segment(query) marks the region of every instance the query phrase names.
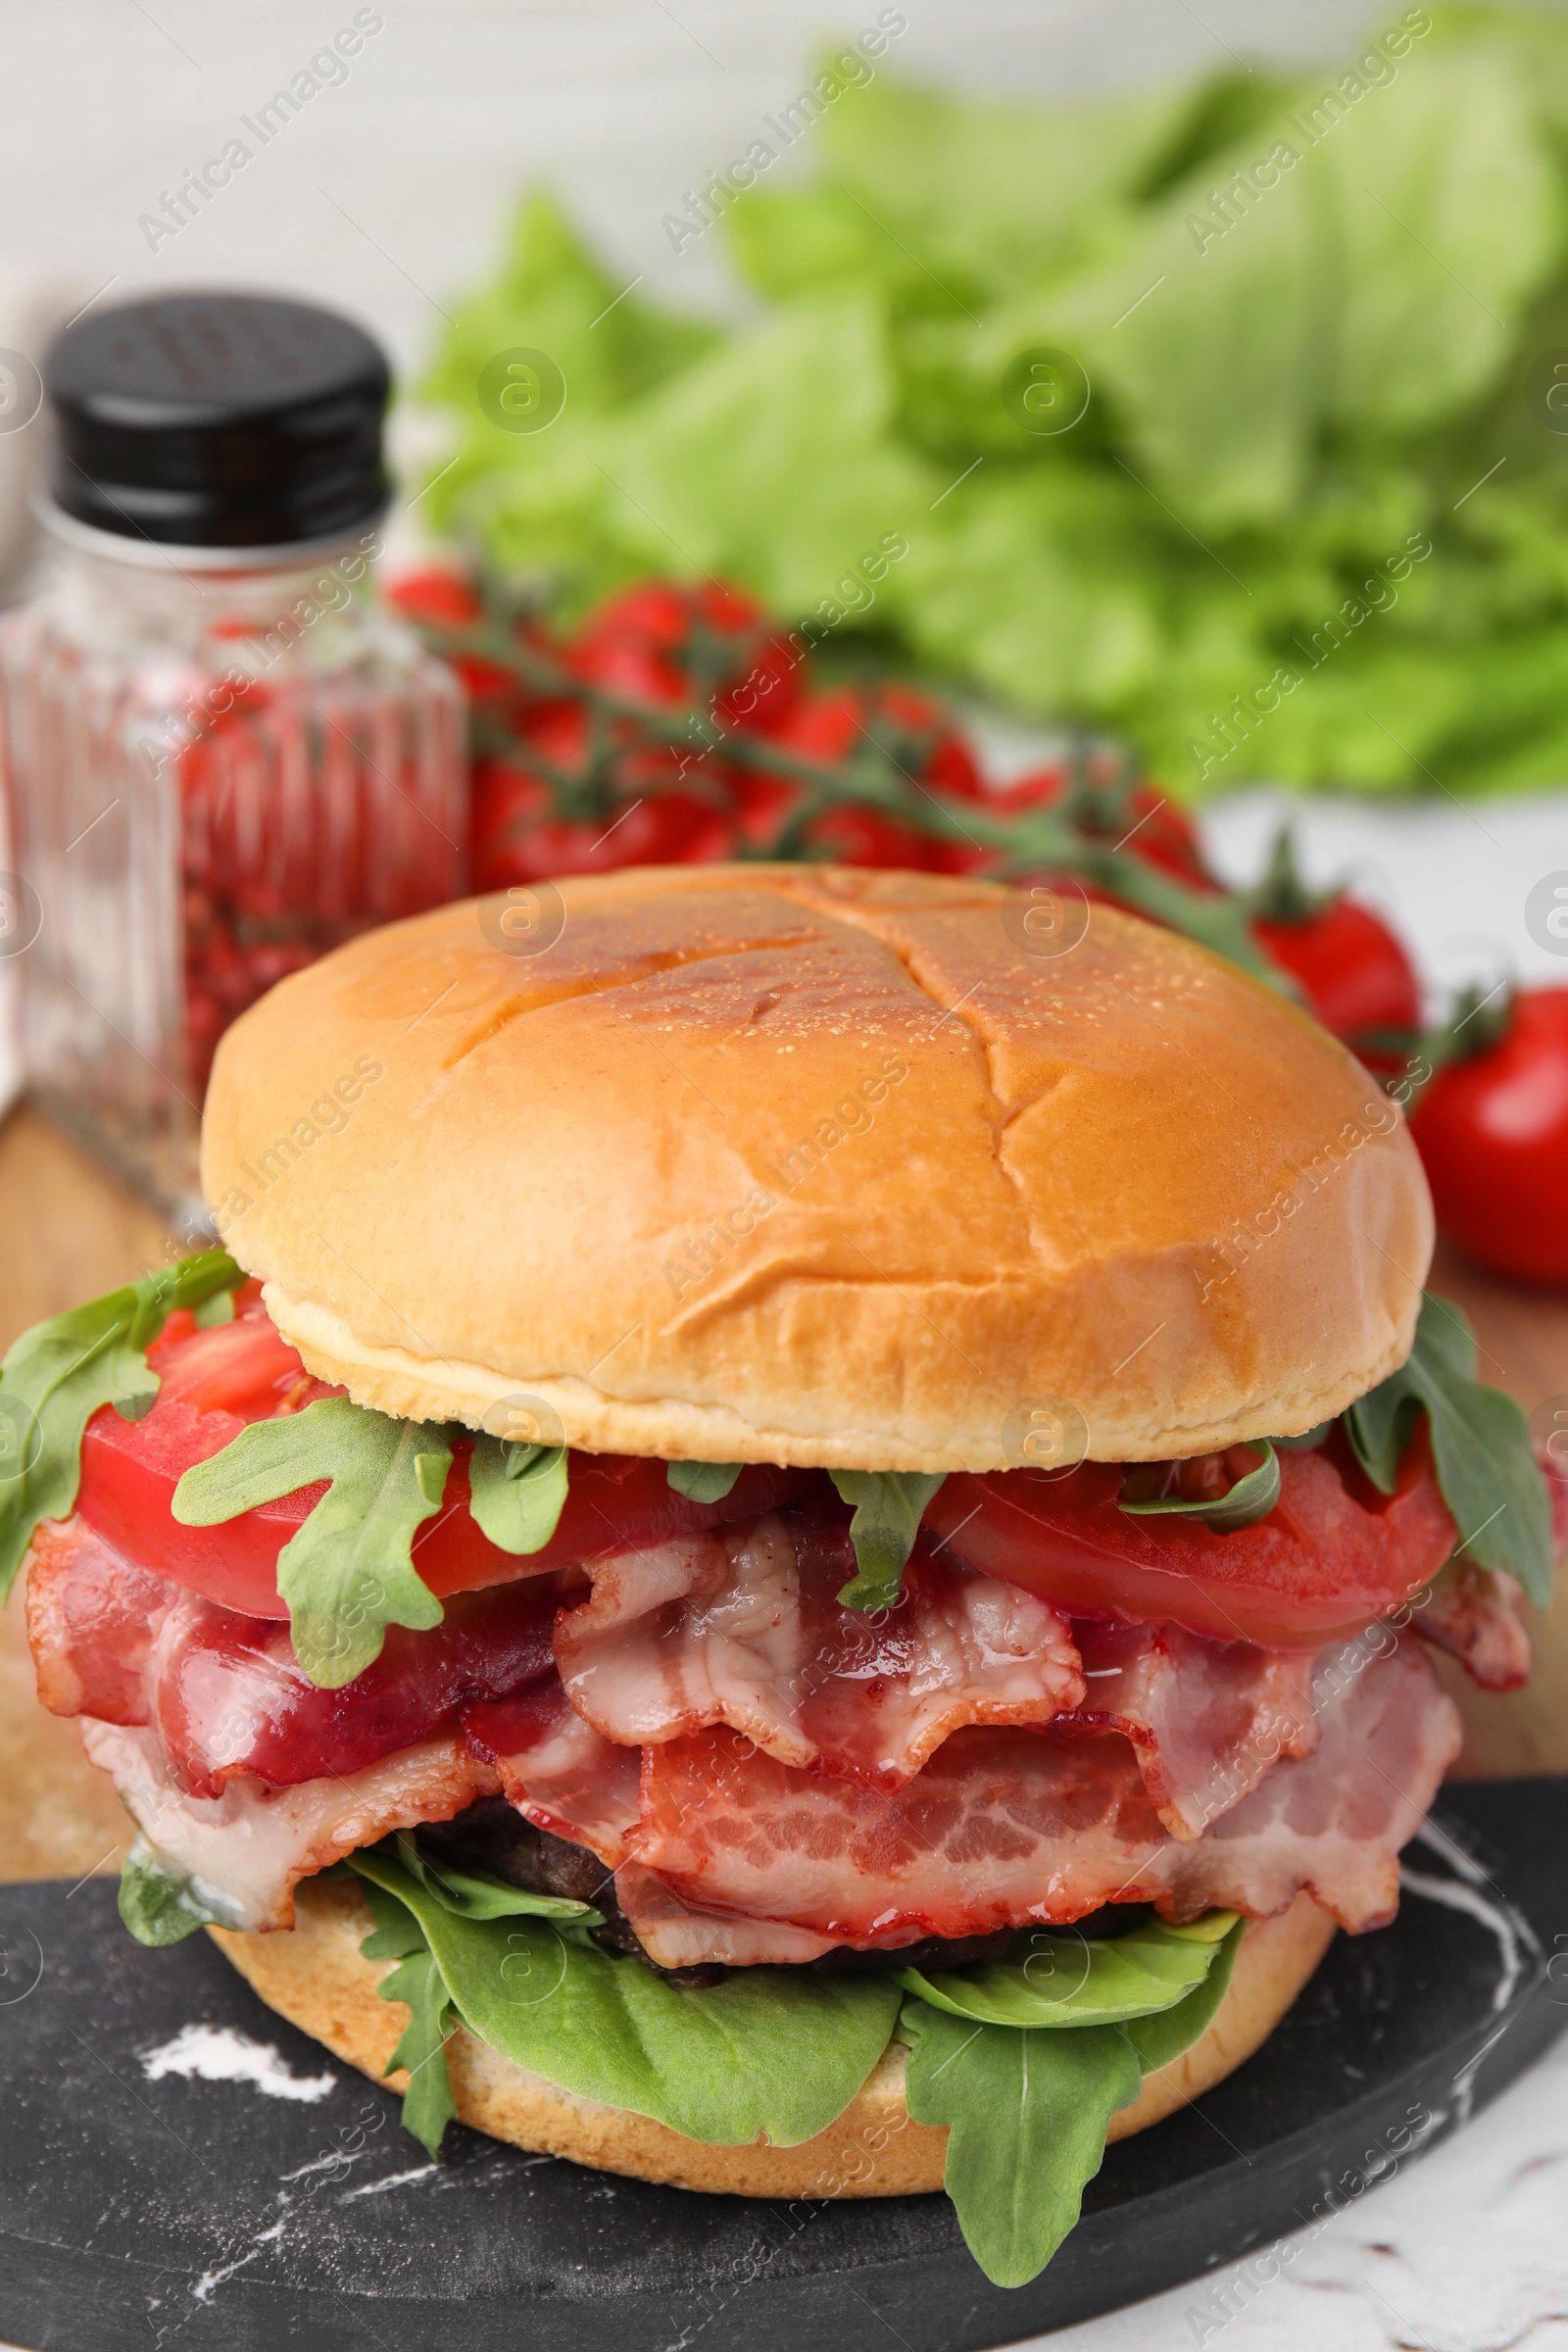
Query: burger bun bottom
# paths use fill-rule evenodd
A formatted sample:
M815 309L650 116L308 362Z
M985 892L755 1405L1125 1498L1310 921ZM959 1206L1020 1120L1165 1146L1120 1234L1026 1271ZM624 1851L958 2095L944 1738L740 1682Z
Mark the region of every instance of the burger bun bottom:
M573 2094L515 2065L460 2026L448 2042L448 2063L458 2118L494 2138L598 2169L699 2191L784 2198L860 2197L940 2190L949 2132L910 2119L904 2098L906 2050L893 2042L852 2102L824 2132L798 2146L720 2146L695 2141L647 2117ZM380 1998L378 1986L395 1963L368 1961L359 1949L373 1923L360 1887L334 1880L314 1880L298 1886L295 1930L262 1935L208 1931L268 2005L370 2078L380 2080L411 2015L405 2004ZM1154 2124L1227 2077L1260 2046L1311 1978L1336 1931L1332 1920L1303 1892L1283 1914L1248 1925L1224 2000L1206 2032L1171 2065L1146 2077L1138 2100L1112 2117L1107 2137L1113 2142ZM408 2075L402 2069L385 2078L394 2090L407 2088Z

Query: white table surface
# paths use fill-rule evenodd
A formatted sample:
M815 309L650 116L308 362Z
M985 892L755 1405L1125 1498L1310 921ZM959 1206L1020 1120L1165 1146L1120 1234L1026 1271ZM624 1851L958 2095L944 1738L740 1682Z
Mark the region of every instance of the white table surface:
M1295 2255L1261 2285L1247 2278L1248 2264L1233 2267L1107 2318L1034 2340L1055 2352L1193 2352L1201 2345L1230 2352L1561 2352L1568 2348L1568 2046L1567 2039L1466 2128L1381 2182L1311 2236L1298 2234Z
M799 87L811 52L876 17L867 0L378 0L385 22L342 87L325 92L197 222L151 253L137 219L354 15L311 0L8 0L0 170L0 286L7 290L0 343L31 343L51 304L212 280L290 288L351 309L381 334L404 369L423 365L455 294L493 268L511 193L533 181L558 187L582 224L650 293L696 307L733 308L713 239L672 255L659 221L687 186ZM1559 2051L1454 2140L1440 2146L1333 2222L1227 2326L1204 2336L1206 2283L1051 2338L1053 2352L1163 2352L1207 2341L1231 2352L1367 2352L1411 2345L1437 2352L1568 2352L1568 2048ZM1355 0L905 0L909 23L889 62L979 89L1061 91L1224 64L1227 50L1333 57L1370 18ZM1304 865L1314 879L1348 869L1398 917L1434 982L1504 971L1568 985L1568 959L1551 959L1524 932L1522 899L1540 873L1568 867L1568 793L1536 802L1396 809L1317 802L1301 810ZM1277 805L1253 793L1219 808L1210 835L1222 866L1244 878L1255 872ZM20 435L1 451L0 518L14 514Z

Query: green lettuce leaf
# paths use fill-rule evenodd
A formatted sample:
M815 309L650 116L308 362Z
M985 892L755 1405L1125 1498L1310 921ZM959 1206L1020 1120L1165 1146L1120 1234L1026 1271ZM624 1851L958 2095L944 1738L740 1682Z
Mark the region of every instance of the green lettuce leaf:
M293 1648L303 1672L320 1688L336 1690L377 1658L389 1623L425 1631L441 1622L443 1609L413 1567L412 1546L416 1528L439 1508L451 1456L450 1437L438 1426L396 1420L339 1396L318 1400L299 1413L250 1424L227 1447L184 1473L174 1492L172 1514L181 1525L216 1525L324 1479L329 1489L277 1557L277 1589L289 1611Z
M843 94L826 111L816 134L827 184L805 189L762 181L725 217L730 242L742 271L755 286L775 296L804 291L835 273L868 277L906 299L960 314L1049 269L1061 270L1103 232L1103 223L1189 128L1200 98L1189 88L1045 107L975 101L905 83L885 73Z
M713 1463L681 1460L667 1464L667 1483L672 1490L691 1499L706 1503L722 1499L730 1493L745 1465L738 1463Z
M0 1600L5 1599L39 1520L68 1518L74 1506L79 1483L81 1441L87 1422L105 1403L128 1420L142 1418L156 1399L160 1383L147 1364L145 1349L159 1336L170 1313L179 1307L198 1307L243 1282L245 1275L224 1250L213 1249L31 1327L14 1343L0 1365Z
M885 1473L835 1470L829 1473L842 1500L854 1506L850 1532L859 1573L837 1595L842 1604L868 1611L893 1606L899 1595L903 1571L912 1549L923 1512L944 1481L944 1474Z
M122 1867L118 1902L121 1919L133 1936L144 1945L156 1947L179 1942L218 1916L200 1901L186 1876L172 1869L138 1833Z
M1477 1348L1469 1323L1458 1306L1428 1294L1424 1296L1408 1362L1347 1410L1344 1420L1348 1438L1369 1478L1385 1494L1394 1493L1399 1460L1423 1410L1427 1416L1439 1485L1459 1531L1459 1548L1480 1566L1513 1573L1537 1606L1549 1605L1552 1581L1550 1505L1544 1479L1532 1453L1524 1412L1512 1398L1476 1381Z
M554 1535L566 1499L568 1482L567 1448L506 1442L482 1434L475 1438L468 1470L471 1513L483 1533L501 1548L515 1554L530 1554L544 1547Z
M1532 371L1568 337L1568 29L1555 9L1438 8L1396 62L1384 36L1356 59L1280 75L1249 64L1200 84L1067 105L977 100L903 82L891 56L868 82L850 55L811 133L817 176L772 168L710 227L671 210L662 230L674 249L724 238L764 308L728 327L662 311L592 258L546 201L528 203L494 285L461 310L431 386L458 431L432 464L428 507L457 535L580 604L649 568L730 572L784 613L882 631L906 655L1054 721L1112 728L1141 745L1154 772L1189 799L1263 775L1367 790L1496 790L1550 778L1568 766L1560 679L1568 650L1568 485ZM478 409L479 374L513 344L545 349L566 378L565 410L548 432L512 434ZM1070 353L1092 383L1090 407L1071 431L1036 436L1008 406L1009 369L1043 347ZM1313 638L1378 573L1377 612L1320 662ZM1213 731L1284 670L1283 698L1263 722ZM1416 534L1435 551L1393 590L1383 568ZM887 569L873 554L889 533L907 549Z
M352 1856L354 1870L404 1906L417 1924L457 2016L493 2048L561 2087L652 2117L692 2137L714 2144L743 2146L764 2133L774 2145L796 2145L827 2127L856 2094L888 2043L902 1996L899 1987L882 1977L818 1978L771 1966L737 1970L707 1990L671 1984L629 1955L609 1954L579 1936L580 1929L517 1911L514 1917L476 1918L448 1906L434 1881L423 1884L379 1847Z
M1093 1938L1041 1932L1029 1935L1026 1946L1006 1961L944 1972L905 1969L896 1972L898 1983L925 2003L970 2022L1022 2029L1075 2029L1116 2024L1175 2007L1209 1977L1219 1948L1235 1924L1234 1914L1215 1910L1188 1927L1173 1927L1153 1917L1117 1937Z
M797 299L735 342L720 346L616 421L599 455L613 483L605 511L618 545L651 569L687 576L697 569L750 581L774 608L787 614L810 613L865 558L881 564L922 525L945 481L892 431L898 392L885 302L877 289L859 283L823 287Z

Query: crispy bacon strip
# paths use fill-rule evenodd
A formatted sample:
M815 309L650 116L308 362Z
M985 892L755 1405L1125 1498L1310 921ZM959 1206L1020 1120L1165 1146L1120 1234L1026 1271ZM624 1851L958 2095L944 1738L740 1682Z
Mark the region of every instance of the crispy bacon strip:
M1080 1709L1057 1720L1058 1732L1121 1732L1134 1745L1149 1797L1173 1838L1190 1840L1251 1791L1280 1759L1311 1753L1319 1733L1311 1695L1312 1654L1271 1652L1247 1642L1218 1643L1174 1625L1112 1625L1075 1619L1073 1630L1083 1660L1088 1695Z
M422 1634L389 1627L379 1657L351 1683L334 1691L318 1689L299 1670L285 1622L240 1615L132 1564L82 1520L40 1528L28 1579L28 1627L42 1702L53 1711L156 1730L170 1777L187 1795L214 1798L232 1778L251 1775L279 1788L353 1772L450 1728L461 1705L555 1678L550 1635L559 1599L553 1578L514 1583L449 1599L441 1625Z
M470 1749L495 1770L508 1799L539 1827L588 1847L612 1868L626 1857L639 1815L639 1750L608 1741L572 1709L559 1682L553 1679L512 1698L466 1709L462 1725Z
M146 1671L156 1639L179 1592L162 1577L133 1565L83 1521L40 1522L32 1540L26 1585L26 1628L41 1704L59 1716L88 1715L124 1726L147 1723Z
M690 1904L792 1922L842 1942L882 1948L925 1936L959 1936L1031 1921L1070 1921L1108 1901L1152 1900L1167 1917L1188 1918L1216 1903L1264 1917L1284 1908L1303 1886L1352 1931L1383 1924L1396 1909L1398 1851L1417 1826L1460 1741L1458 1717L1417 1643L1351 1643L1323 1654L1315 1681L1321 1734L1314 1755L1282 1762L1200 1838L1184 1842L1169 1836L1146 1793L1131 1743L1114 1734L1080 1740L1006 1728L956 1732L910 1784L892 1795L790 1769L723 1730L644 1749L642 1820L635 1852Z
M1067 1620L1049 1602L919 1547L906 1568L899 1604L875 1618L840 1605L835 1595L856 1571L846 1524L805 1513L792 1513L591 1563L592 1598L561 1617L554 1642L562 1681L574 1707L604 1738L629 1747L661 1742L723 1723L783 1763L891 1791L911 1779L952 1732L971 1723L1044 1723L1085 1698Z
M399 1828L451 1818L479 1796L497 1792L498 1777L456 1737L427 1740L344 1778L321 1778L279 1790L249 1777L231 1780L218 1798L190 1797L172 1781L154 1733L83 1718L80 1735L89 1760L107 1772L156 1853L192 1882L193 1890L222 1924L252 1932L293 1926L293 1888L300 1880Z
M1456 1558L1436 1579L1428 1598L1412 1613L1412 1626L1427 1640L1459 1659L1476 1685L1487 1690L1505 1691L1521 1687L1528 1680L1532 1660L1531 1638L1524 1612L1524 1595L1518 1581L1506 1571L1484 1569Z
M800 1964L813 1960L834 1947L831 1938L790 1924L694 1910L658 1876L635 1862L626 1862L615 1873L614 1886L617 1901L647 1954L660 1966L674 1968L695 1964L753 1965L766 1963Z

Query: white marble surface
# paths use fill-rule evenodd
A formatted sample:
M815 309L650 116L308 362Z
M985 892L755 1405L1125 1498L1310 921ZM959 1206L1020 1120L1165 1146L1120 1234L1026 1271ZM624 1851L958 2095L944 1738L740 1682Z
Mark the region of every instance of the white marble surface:
M1200 2346L1241 2352L1568 2352L1568 2044L1567 2039L1462 2131L1381 2181L1314 2234L1293 2238L1295 2256L1260 2285L1244 2263L1109 2317L1034 2340L1055 2352L1193 2352Z
M455 294L494 265L510 194L535 180L563 189L579 220L647 291L701 308L732 305L713 240L671 254L661 215L761 116L795 92L813 48L876 16L866 0L378 0L384 22L341 87L327 91L181 236L150 251L137 218L354 16L354 0L0 0L6 64L0 147L0 275L28 289L1 342L34 340L35 286L106 295L215 279L287 288L349 307L384 337L405 370L424 363ZM1568 2352L1568 2047L1469 2127L1332 2222L1282 2275L1204 2338L1206 2284L1054 2336L1052 2352L1163 2352L1206 2341L1230 2352L1375 2352L1400 2345L1440 2352ZM1332 56L1375 12L1353 0L903 0L910 24L892 52L899 65L980 89L1059 91L1223 64L1228 50ZM1397 811L1320 802L1301 813L1306 868L1316 878L1348 868L1396 912L1435 980L1499 968L1568 982L1523 932L1522 894L1539 873L1568 865L1568 795L1547 802ZM1215 815L1216 854L1240 875L1255 871L1271 807L1250 795Z

